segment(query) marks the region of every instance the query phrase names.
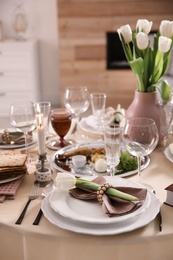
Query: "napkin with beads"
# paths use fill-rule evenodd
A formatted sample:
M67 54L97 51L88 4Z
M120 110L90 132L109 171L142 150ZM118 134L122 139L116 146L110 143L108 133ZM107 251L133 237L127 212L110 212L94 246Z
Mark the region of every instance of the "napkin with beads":
M25 135L23 133L17 132L9 132L9 131L5 129L3 133L0 133L0 145L7 145L11 144L12 146L12 144L17 145L24 145L25 143ZM27 136L28 143L30 143L32 140L32 132L29 132Z
M13 181L6 183L0 185L0 203L4 202L6 198L7 199L15 199L15 196L18 189L24 177L24 174L22 177Z
M102 198L103 199L102 208L104 213L110 217L123 215L128 214L134 211L140 207L142 205L146 198L147 193L147 189L130 187L113 187L111 188L115 188L120 191L127 193L136 197L140 200L136 202L124 200L116 197L108 196L105 193ZM96 191L92 191L88 189L83 189L82 187L79 187L72 189L69 191L70 195L78 199L85 200L93 200L93 199L97 200L97 195ZM103 185L106 181L104 177L100 176L91 181L101 185Z

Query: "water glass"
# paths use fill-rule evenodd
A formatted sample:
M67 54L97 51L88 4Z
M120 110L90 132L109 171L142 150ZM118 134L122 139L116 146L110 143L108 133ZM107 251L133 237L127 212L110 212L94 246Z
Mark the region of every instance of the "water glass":
M47 101L44 101L40 102L34 103L35 112L38 113L44 114L43 115L43 124L45 128L45 136L47 137L51 136L49 132L50 115L51 107L51 103Z
M106 153L106 162L110 169L110 175L113 176L116 172L116 167L119 163L120 161L121 143L122 128L120 125L116 124L109 124L104 126L104 138Z
M96 125L99 127L103 127L104 121L105 110L106 104L106 94L104 93L94 93L90 94L90 95L92 111L94 117L96 121Z

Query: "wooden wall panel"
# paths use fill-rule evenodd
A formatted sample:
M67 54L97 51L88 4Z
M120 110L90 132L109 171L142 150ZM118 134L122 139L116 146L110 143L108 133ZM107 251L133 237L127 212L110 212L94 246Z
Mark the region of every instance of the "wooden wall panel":
M86 2L88 1L81 2L77 2L59 3L59 17L91 17L114 16L119 15L124 16L128 13L132 13L135 15L140 15L151 14L156 13L162 15L169 13L170 13L170 9L173 8L173 1L169 0L165 1L161 0L153 3L154 2L150 1L146 2L145 0L144 1L140 1L140 3L137 2L139 1L115 1L110 3L109 1L101 2Z
M154 22L153 29L158 30L161 20L173 20L173 0L84 0L57 0L58 16L59 44L60 64L60 75L61 103L63 106L63 100L65 88L70 85L86 85L90 92L106 92L107 96L107 106L112 106L116 107L117 103L121 103L127 109L133 98L134 91L136 88L136 81L135 76L131 70L106 70L106 31L114 31L122 25L129 23L134 30L137 19L145 18Z

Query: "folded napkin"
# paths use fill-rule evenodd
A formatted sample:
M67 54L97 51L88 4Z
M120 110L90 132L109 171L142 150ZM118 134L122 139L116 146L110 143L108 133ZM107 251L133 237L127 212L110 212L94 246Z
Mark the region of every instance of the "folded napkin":
M22 177L16 180L6 183L0 185L0 203L4 202L6 198L7 199L15 199L15 196L18 189L24 177L24 174Z
M17 132L9 132L6 128L3 133L0 133L0 145L10 145L8 144L12 145L12 144L16 145L20 145L25 144L25 135L23 133ZM28 143L32 141L32 132L29 132L27 136Z
M102 198L103 199L102 208L104 213L110 217L123 215L128 214L134 211L140 207L142 205L146 198L147 193L147 189L138 188L130 187L116 187L117 191L118 190L127 193L136 197L140 200L136 202L135 202L124 200L116 197L108 196L105 193ZM78 199L85 200L89 200L96 199L97 201L97 193L96 191L92 191L88 189L84 189L81 187L76 187L78 188L71 189L69 192L72 196ZM106 181L104 177L100 176L91 181L98 184L103 185ZM114 188L115 188L115 187L111 187Z
M110 123L116 123L122 125L124 124L125 120L125 111L122 107L121 109L121 105L119 104L118 104L116 109L115 109L111 107L106 108L105 111L105 119Z

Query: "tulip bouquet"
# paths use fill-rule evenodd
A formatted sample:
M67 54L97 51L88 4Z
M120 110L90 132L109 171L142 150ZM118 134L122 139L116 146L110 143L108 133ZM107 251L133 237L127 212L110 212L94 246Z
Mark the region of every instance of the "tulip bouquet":
M161 78L165 73L168 67L170 59L171 50L173 43L173 21L163 20L160 25L159 30L154 36L154 41L153 46L150 46L149 34L153 23L145 19L139 19L137 22L135 31L132 30L129 24L125 25L121 27L117 30L128 62L130 66L134 72L137 78L137 90L140 92L151 92L159 90L163 101L167 102L170 96L170 87L167 81Z

